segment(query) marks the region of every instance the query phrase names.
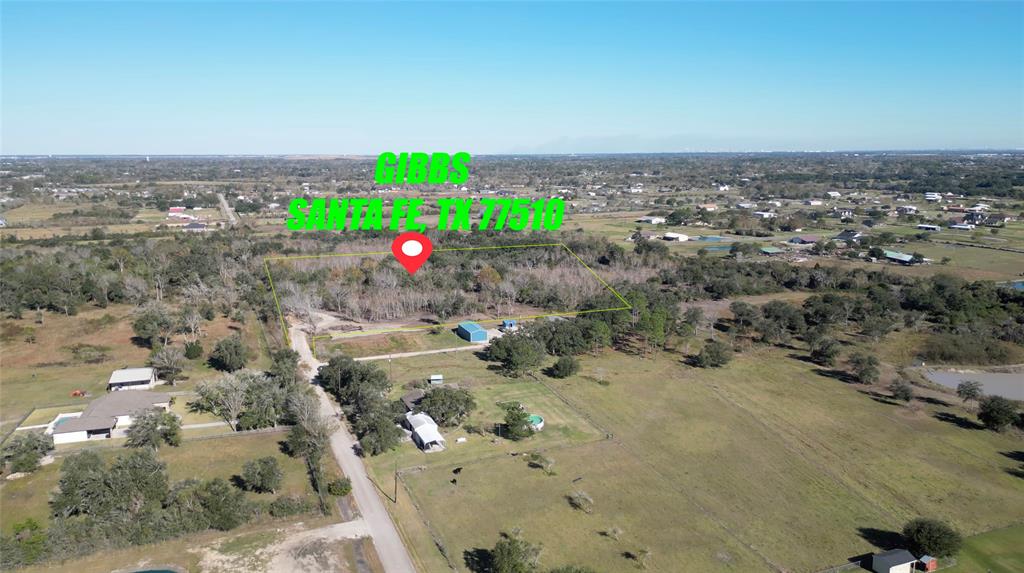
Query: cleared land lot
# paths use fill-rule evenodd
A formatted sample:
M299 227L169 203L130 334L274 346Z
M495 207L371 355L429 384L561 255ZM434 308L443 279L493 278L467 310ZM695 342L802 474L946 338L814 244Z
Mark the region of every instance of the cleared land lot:
M557 476L547 476L520 457L494 456L471 462L449 453L422 455L404 445L400 468L417 455L424 468L403 477L430 530L402 497L395 513L418 554L433 550L429 537L433 531L461 569L464 551L492 547L500 532L520 527L527 539L544 543L546 567L577 561L605 571L633 567L622 553L650 548L652 570L675 571L679 562L700 571L725 569L813 571L875 549L872 543L920 514L948 520L967 535L1013 524L1024 514L1024 481L1009 472L1018 464L1003 453L1020 449L1018 439L981 430L967 430L934 417L940 412L964 413L956 407L916 402L913 409L879 401L851 386L817 373L814 366L787 356L784 351L763 349L742 355L724 369L708 371L688 368L673 354L645 360L613 352L583 359L583 372L565 381L546 381L615 437L551 449ZM451 365L395 362L396 378L430 370L478 381L494 375L483 362L466 355L447 357ZM586 491L596 502L592 515L570 509L565 496L577 489ZM389 474L395 459L375 457L372 465L378 478ZM599 534L614 525L625 530L619 542ZM451 482L455 465L463 467L455 486ZM523 452L533 448L528 440L516 445ZM422 562L435 563L438 556L420 555Z
M316 340L316 353L322 360L334 353L339 353L352 357L361 357L397 353L424 351L472 345L455 334L453 330L446 328L437 334L421 329L414 332L401 332L373 335L344 337L332 339L325 338Z
M1024 525L1020 525L987 533L967 539L962 550L957 557L958 565L947 570L950 573L962 573L985 572L990 571L994 573L1024 573Z

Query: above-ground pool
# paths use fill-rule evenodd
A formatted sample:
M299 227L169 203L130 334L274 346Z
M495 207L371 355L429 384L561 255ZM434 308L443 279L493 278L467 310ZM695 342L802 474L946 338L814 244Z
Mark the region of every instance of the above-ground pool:
M544 426L544 418L538 415L530 415L528 419L530 426L536 431L542 430Z

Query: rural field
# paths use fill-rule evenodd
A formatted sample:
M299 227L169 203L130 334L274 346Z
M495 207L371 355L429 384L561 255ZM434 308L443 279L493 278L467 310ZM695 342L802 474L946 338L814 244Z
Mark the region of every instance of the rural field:
M387 354L426 351L472 345L460 337L451 328L444 328L436 333L423 329L407 332L397 332L373 335L348 336L331 339L317 338L315 351L321 359L334 353L340 353L354 358Z
M1012 436L962 428L950 421L965 414L956 399L916 401L909 407L896 405L882 395L823 374L810 364L773 348L748 351L720 370L701 370L682 365L681 356L667 351L649 360L612 352L582 359L583 371L564 381L502 378L465 352L393 361L395 383L411 381L436 372L471 389L482 407L477 421L487 420L486 408L499 388L533 387L541 393L557 391L549 403L522 401L546 417L550 408L564 408L599 428L588 440L562 439L546 443L548 428L533 437L507 446L518 453L541 449L555 461L553 477L479 439L433 454L421 454L405 443L399 450L370 460L371 471L390 497L393 468L404 468L399 500L391 509L420 561L431 571L445 565L438 544L461 571L474 551L492 547L500 532L520 528L525 539L544 544L544 566L578 563L608 571L633 567L625 555L649 549L651 570L674 571L680 562L695 570L760 570L815 571L871 551L916 516L946 519L967 536L1014 524L1024 515L1024 481L1012 473L1017 463L1010 457L1021 445ZM594 498L592 513L572 509L566 497L578 489ZM622 529L618 541L602 533L613 528ZM1003 534L1024 542L1024 529Z

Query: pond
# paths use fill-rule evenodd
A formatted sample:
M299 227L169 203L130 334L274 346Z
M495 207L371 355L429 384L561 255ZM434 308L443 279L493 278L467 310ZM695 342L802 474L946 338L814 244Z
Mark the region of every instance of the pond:
M1015 400L1024 400L1024 372L1004 373L969 371L947 370L927 370L924 375L931 381L954 390L960 382L971 380L981 383L985 395L996 395Z

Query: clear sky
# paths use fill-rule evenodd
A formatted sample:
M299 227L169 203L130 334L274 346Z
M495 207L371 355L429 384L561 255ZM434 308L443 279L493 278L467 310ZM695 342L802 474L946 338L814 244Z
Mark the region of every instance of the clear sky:
M383 151L468 151L476 154L501 153L984 148L1024 148L1024 2L901 2L537 3L155 3L18 2L2 0L1 153L14 154L377 154Z

